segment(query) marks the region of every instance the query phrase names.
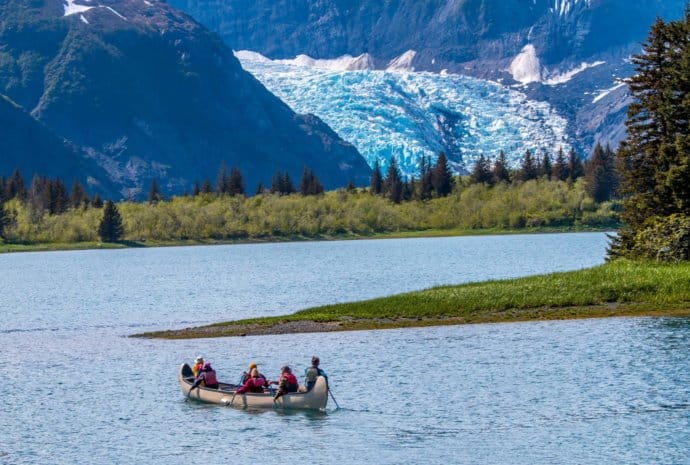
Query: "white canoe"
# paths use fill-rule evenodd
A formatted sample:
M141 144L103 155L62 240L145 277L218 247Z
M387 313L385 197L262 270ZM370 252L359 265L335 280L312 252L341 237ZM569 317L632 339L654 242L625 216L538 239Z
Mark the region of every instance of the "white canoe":
M194 380L191 367L186 363L181 365L178 377L178 381L183 394L192 399L214 404L244 408L275 408L298 409L325 409L328 398L328 390L325 378L318 376L315 385L309 392L299 392L286 394L274 401L272 392L267 390L263 393L252 393L236 394L237 385L220 382L217 390L204 387L198 387L192 390L190 395L190 389Z

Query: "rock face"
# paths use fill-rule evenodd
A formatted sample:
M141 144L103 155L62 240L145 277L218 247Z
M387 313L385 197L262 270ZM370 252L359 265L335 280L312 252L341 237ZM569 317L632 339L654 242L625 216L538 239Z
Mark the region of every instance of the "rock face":
M109 196L117 196L117 187L109 179L98 165L72 144L57 136L46 126L24 111L21 107L4 96L0 95L0 139L1 143L0 172L5 176L17 169L24 175L34 174L51 178L60 178L69 186L73 180L77 180L90 191L97 191ZM24 181L29 184L32 180L28 178Z
M499 81L507 85L518 85L530 98L547 101L569 120L569 132L574 144L587 154L596 139L616 145L622 136L627 97L626 88L618 87L616 79L630 75L632 71L627 58L638 51L656 15L667 19L680 17L686 0L648 0L636 2L625 0L286 0L169 0L172 4L184 9L223 37L234 50L253 50L272 59L291 58L301 54L320 59L332 59L346 54L356 56L366 53L373 66L379 69L401 66L409 70L439 72L443 70Z
M371 170L354 147L340 139L317 118L297 115L242 69L232 52L218 36L163 2L149 0L6 0L0 7L0 90L55 133L80 147L120 189L123 195L138 195L155 178L166 193L178 193L205 178L214 180L222 164L239 167L250 193L258 182L268 184L275 170L286 170L297 180L305 165L310 167L326 187L344 186L351 180L361 185L367 182Z

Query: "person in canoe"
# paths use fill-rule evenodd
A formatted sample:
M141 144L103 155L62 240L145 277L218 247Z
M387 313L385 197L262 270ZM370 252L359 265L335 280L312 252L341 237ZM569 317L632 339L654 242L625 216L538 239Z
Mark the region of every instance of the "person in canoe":
M196 378L199 374L201 371L203 367L204 361L202 356L197 356L194 364L192 367L192 372L194 377Z
M305 370L305 383L307 391L309 391L314 387L316 380L318 376L323 376L325 379L328 386L328 378L324 370L319 368L320 360L318 356L312 356L311 361L311 366Z
M216 376L216 372L211 366L210 362L206 361L203 365L200 373L196 377L194 382L191 387L189 392L195 388L200 386L212 389L217 389L219 386Z
M247 392L256 393L264 393L264 387L267 387L268 383L265 377L259 373L256 367L253 367L250 371L246 380L241 387L237 389L236 394L242 394Z
M274 401L286 394L292 392L297 392L299 387L297 378L295 376L292 372L290 366L283 366L281 369L281 375L278 381L270 381L269 384L278 384L278 390L274 397Z
M242 376L240 380L240 385L244 385L251 376L250 375L250 374L253 369L257 370L257 375L259 378L263 378L266 382L267 385L267 379L262 373L258 372L258 368L256 363L254 362L250 362L248 369L248 371L243 372Z

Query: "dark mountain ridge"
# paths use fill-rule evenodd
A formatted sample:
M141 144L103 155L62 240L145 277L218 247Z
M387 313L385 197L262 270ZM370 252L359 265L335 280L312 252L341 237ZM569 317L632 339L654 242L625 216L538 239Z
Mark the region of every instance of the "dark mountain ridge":
M55 132L83 149L127 195L141 193L152 179L157 179L165 193L178 193L204 178L214 180L221 165L237 166L242 172L249 191L260 181L267 185L276 169L285 170L297 178L305 165L309 166L327 187L343 186L351 180L359 184L365 184L371 171L355 148L340 139L316 118L297 115L246 72L220 38L182 13L161 2L143 0L9 0L0 7L0 90Z

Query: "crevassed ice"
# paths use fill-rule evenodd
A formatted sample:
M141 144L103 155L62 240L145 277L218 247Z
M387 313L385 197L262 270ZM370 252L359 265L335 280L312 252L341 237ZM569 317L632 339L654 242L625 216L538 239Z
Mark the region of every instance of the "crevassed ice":
M444 151L458 170L470 169L481 154L494 158L501 149L515 165L527 149L540 153L544 150L570 149L566 133L566 120L557 114L547 103L531 101L521 92L491 82L453 74L442 75L425 72L404 73L372 70L348 71L335 71L275 62L257 54L237 52L243 67L255 76L269 89L299 113L312 113L320 117L343 138L355 146L372 167L377 160L385 170L391 157L395 156L404 175L416 175L421 157L429 155L434 161L440 151Z

